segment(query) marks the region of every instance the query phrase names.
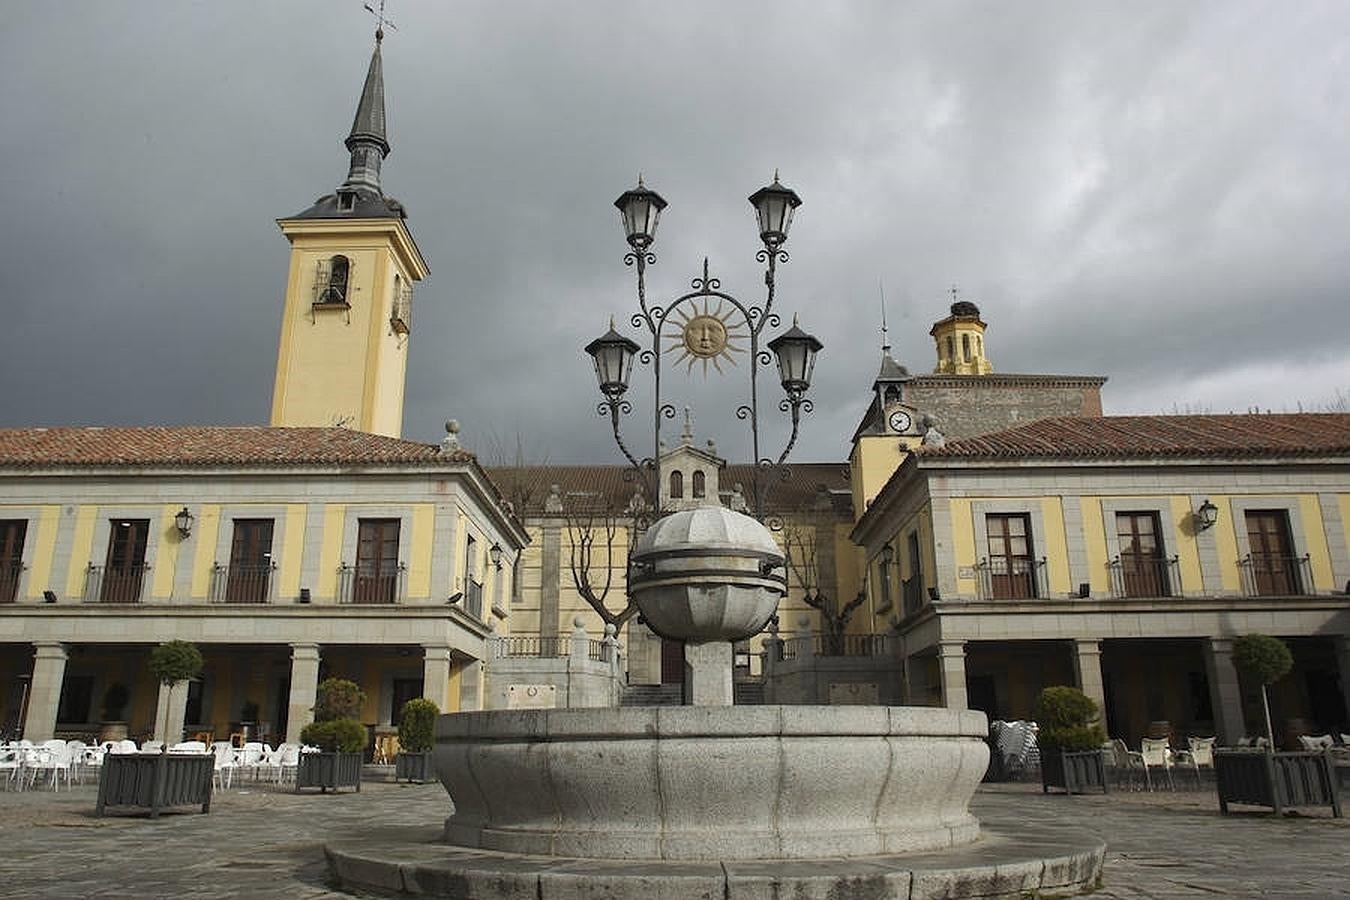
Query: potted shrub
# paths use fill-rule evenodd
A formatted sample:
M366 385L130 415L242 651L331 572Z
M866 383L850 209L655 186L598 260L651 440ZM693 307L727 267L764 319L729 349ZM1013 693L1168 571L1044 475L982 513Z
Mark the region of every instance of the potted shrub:
M1068 793L1081 793L1088 789L1108 790L1102 747L1106 739L1104 731L1098 722L1099 712L1096 702L1076 688L1067 686L1051 686L1042 690L1036 701L1035 718L1039 725L1038 742L1040 752L1043 792L1052 787L1060 787Z
M203 657L194 643L173 639L156 647L151 652L148 664L150 673L157 683L170 687L170 696L189 680L198 676L203 668ZM172 723L172 711L174 704L170 703L166 709L164 720L156 723L156 737L167 744L182 740L182 722Z
M331 678L319 683L314 710L316 720L301 731L301 743L318 747L318 752L301 753L295 788L318 787L324 794L331 788L352 787L359 793L364 749L367 742L366 729L357 718L366 696L355 683L345 679Z
M398 732L399 750L395 762L395 773L396 781L403 778L420 783L430 780L434 773L432 763L433 731L436 718L439 714L439 709L433 701L426 699L413 699L405 703L401 712Z
M1268 748L1275 748L1266 686L1277 681L1289 672L1293 663L1292 656L1286 644L1277 638L1262 634L1250 634L1239 637L1233 644L1233 662L1240 674L1260 684Z
M163 752L156 754L106 754L101 767L96 812L101 817L108 806L149 807L153 818L165 807L200 805L202 812L209 812L214 773L214 756L208 753L176 754ZM203 665L201 653L193 643L174 640L157 646L150 654L149 671L157 682L174 690L199 674ZM157 723L156 731L166 743L181 737L181 721L176 724L177 735L170 735L171 717L166 711L165 718ZM108 694L113 694L117 684L109 688ZM126 703L123 688L122 707ZM105 694L105 714L108 701Z
M1289 672L1293 662L1291 653L1283 641L1267 635L1249 634L1236 639L1233 646L1233 661L1240 674L1260 684L1267 742L1265 749L1217 750L1214 755L1216 786L1221 812L1226 814L1230 803L1271 807L1276 815L1293 806L1330 806L1337 817L1341 815L1337 776L1329 754L1304 751L1275 753L1266 687Z
M102 699L102 717L99 735L99 741L112 741L125 739L128 733L127 724L125 720L125 710L130 698L129 692L126 686L120 682L113 682L107 688Z

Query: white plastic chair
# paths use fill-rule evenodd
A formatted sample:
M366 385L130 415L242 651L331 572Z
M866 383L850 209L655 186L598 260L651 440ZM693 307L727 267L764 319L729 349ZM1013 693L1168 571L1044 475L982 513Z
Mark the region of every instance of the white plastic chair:
M204 753L208 752L206 744L200 741L185 741L171 745L168 752L173 753Z
M262 743L258 742L246 742L238 752L237 759L238 768L250 771L255 781L257 779L258 771L266 752Z
M1321 751L1329 749L1334 746L1334 740L1330 734L1316 736L1304 735L1300 735L1299 740L1305 750L1314 751Z
M65 741L53 739L45 742L41 745L27 751L25 767L28 772L28 786L35 786L39 776L46 774L49 786L55 791L59 791L61 779L64 775L68 790L71 785L72 756Z
M1196 778L1197 788L1201 786L1201 769L1207 769L1213 773L1214 767L1213 749L1217 741L1216 737L1201 738L1193 737L1188 737L1188 750L1183 752L1178 760L1187 764L1192 768Z
M215 757L214 768L214 777L222 789L230 789L234 772L238 767L235 750L229 741L214 742L212 748Z
M22 752L17 744L6 744L0 748L0 776L4 776L7 787L13 789L22 787L23 763Z
M1102 749L1108 753L1115 773L1118 787L1124 777L1128 777L1131 789L1135 787L1135 774L1142 772L1145 787L1151 790L1151 783L1148 769L1140 752L1130 750L1123 739L1116 738L1109 741Z
M1164 770L1169 790L1175 790L1171 771L1173 763L1170 749L1166 738L1142 738L1140 752L1147 771L1157 766ZM1151 790L1151 775L1149 778Z
M69 773L76 783L83 784L83 768L86 763L86 754L89 746L80 740L71 740L66 742L71 761Z
M143 742L140 748L141 752L153 752L157 753L162 751L164 746L164 742L156 740L148 740Z
M127 739L124 739L113 742L109 742L112 744L108 752L115 754L127 754L139 752L137 746L134 741Z

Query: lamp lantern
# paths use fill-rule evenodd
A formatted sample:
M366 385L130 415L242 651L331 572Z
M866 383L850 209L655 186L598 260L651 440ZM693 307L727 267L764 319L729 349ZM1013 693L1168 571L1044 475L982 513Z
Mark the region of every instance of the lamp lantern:
M636 187L624 192L613 204L619 209L626 239L636 252L642 253L654 240L661 211L667 206L667 202L657 193L645 187L640 175Z
M626 392L634 358L640 348L636 342L618 333L611 318L610 327L607 333L585 345L585 352L592 356L601 392L608 398L618 398Z
M791 328L768 343L768 347L775 355L782 385L789 397L799 397L809 388L816 355L823 345L816 337L800 329L795 316Z
M499 543L494 542L489 549L488 553L490 561L497 571L502 569L502 561L503 551Z
M894 546L889 542L881 548L880 558L883 566L890 566L894 559Z
M1218 508L1207 497L1198 508L1195 513L1196 518L1199 530L1205 530L1213 526L1217 522Z
M185 539L190 536L193 523L194 523L194 517L185 505L175 516L174 523L180 537Z
M761 188L748 198L756 212L762 241L771 249L777 248L786 241L788 232L795 209L801 205L801 198L791 189L781 185L777 171L775 171L774 180L771 185Z

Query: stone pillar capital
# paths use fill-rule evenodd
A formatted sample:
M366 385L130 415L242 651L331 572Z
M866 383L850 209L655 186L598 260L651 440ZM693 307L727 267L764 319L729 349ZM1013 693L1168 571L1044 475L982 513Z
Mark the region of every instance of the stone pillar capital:
M57 659L64 660L68 659L69 653L65 643L54 641L34 641L33 646L36 659Z
M320 657L320 646L316 643L294 643L290 645L292 652L292 660L318 660Z
M452 648L447 644L423 644L424 660L450 661L452 657Z
M944 658L964 658L965 654L965 641L959 640L943 640L938 642L938 647L939 655Z

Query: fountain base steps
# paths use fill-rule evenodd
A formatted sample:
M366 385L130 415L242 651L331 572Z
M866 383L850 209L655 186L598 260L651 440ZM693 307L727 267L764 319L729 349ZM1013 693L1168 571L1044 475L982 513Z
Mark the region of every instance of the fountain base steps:
M984 826L980 839L963 847L936 852L825 859L695 861L575 859L496 852L445 845L440 828L376 828L359 840L332 842L325 847L330 872L340 887L366 894L488 900L630 900L887 900L928 900L932 898L1003 898L1071 896L1099 883L1106 844L1071 828L1027 821L1014 828Z

